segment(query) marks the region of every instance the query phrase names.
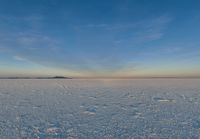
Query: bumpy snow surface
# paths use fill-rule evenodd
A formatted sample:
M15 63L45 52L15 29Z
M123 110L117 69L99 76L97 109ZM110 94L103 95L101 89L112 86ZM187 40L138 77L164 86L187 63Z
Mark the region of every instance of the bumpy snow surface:
M160 138L165 139L170 138L179 139L177 138L185 139L192 138L190 139L200 138L200 79L146 79L124 80L78 80L74 79L70 80L47 80L43 79L39 80L35 79L29 80L16 79L8 80L2 79L0 82L0 139L35 138L47 139L60 138L67 138L72 139L76 138L85 139L110 139L114 138L125 139L134 138L132 139L149 138L155 139Z

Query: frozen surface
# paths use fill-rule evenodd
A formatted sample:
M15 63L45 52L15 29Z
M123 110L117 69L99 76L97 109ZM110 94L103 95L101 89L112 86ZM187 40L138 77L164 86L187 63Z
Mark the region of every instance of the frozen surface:
M60 138L67 138L72 139L76 138L85 139L96 139L94 138L105 139L115 138L126 139L131 138L138 139L142 138L163 139L171 138L192 139L200 138L200 79L147 79L125 80L38 80L21 80L0 80L0 139L35 138L47 139Z

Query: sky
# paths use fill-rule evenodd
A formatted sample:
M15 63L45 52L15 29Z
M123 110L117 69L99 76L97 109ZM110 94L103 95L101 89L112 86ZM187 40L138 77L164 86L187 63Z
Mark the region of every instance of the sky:
M127 0L0 0L0 77L21 76L51 76L88 77L157 77L192 76L196 77L200 75L200 1L196 0Z

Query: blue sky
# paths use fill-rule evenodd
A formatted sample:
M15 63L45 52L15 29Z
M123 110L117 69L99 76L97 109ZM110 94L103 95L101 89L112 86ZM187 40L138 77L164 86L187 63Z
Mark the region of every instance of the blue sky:
M200 2L196 0L169 0L165 1L157 0L60 0L0 0L0 76L50 76L59 75L77 77L119 77L152 76L200 76Z

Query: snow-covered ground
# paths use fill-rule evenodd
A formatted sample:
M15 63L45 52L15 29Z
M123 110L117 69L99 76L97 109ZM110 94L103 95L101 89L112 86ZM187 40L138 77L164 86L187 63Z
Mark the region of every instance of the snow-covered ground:
M200 79L146 79L124 80L78 80L74 79L70 80L47 80L43 79L39 80L35 79L31 80L14 79L10 80L2 79L0 81L0 139L35 138L47 139L56 138L68 138L93 139L97 138L102 139L107 139L118 138L123 139L132 138L136 139L145 138L150 138L154 139L159 138L190 139L200 138Z

